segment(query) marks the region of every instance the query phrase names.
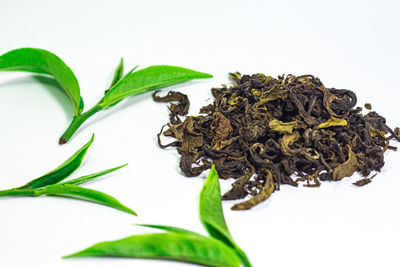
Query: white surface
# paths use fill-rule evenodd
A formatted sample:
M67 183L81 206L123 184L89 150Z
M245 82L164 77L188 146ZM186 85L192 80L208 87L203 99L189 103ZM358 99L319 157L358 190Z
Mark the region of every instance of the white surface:
M255 1L22 1L0 0L0 54L19 47L36 47L50 50L59 56L72 68L79 80L86 110L102 97L120 57L124 57L127 69L139 64L143 67L155 64L172 64L211 73L215 78L172 87L188 94L192 104L190 113L195 114L211 95L210 88L227 82L226 73L237 70L243 73L263 72L275 76L282 73L315 74L328 86L355 90L359 98L359 106L371 101L374 110L386 117L390 126L399 126L399 95L400 51L398 1ZM72 107L65 95L53 86L39 83L30 75L18 73L0 73L0 155L1 169L0 188L4 189L20 185L54 168L96 133L96 138L82 166L73 177L129 162L129 167L87 186L111 194L139 213L139 218L100 205L52 197L0 199L0 267L27 266L99 267L104 266L187 266L176 262L127 259L78 259L62 260L61 256L77 251L97 242L150 231L131 225L138 222L177 226L205 233L198 217L198 198L205 174L198 178L184 178L178 168L178 156L174 149L162 150L156 145L155 135L168 118L166 105L152 102L148 94L125 101L112 109L98 114L81 128L68 145L58 146L56 142L71 120ZM356 188L350 184L358 177L349 178L337 183L325 183L318 189L284 186L267 201L250 211L234 212L229 209L233 202L224 202L226 220L236 241L247 253L254 266L399 266L398 250L400 237L400 176L400 153L390 152L385 157L386 165L372 183L362 188ZM228 190L231 181L221 181L222 191Z

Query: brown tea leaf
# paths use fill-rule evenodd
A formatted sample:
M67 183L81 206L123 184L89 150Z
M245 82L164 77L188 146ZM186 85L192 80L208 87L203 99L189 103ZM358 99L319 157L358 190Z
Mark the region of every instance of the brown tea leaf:
M351 148L348 144L347 149L348 147L348 160L334 169L333 172L333 180L340 180L344 178L344 177L348 177L352 175L357 169L359 165L356 155L351 149Z
M214 120L211 126L212 131L215 133L215 138L214 136L215 141L221 140L225 140L233 130L230 121L221 113L218 112L214 113Z
M170 113L170 123L173 124L177 124L182 122L178 116L178 115L182 116L188 114L189 106L190 106L190 102L187 96L188 95L183 94L179 92L169 91L167 95L163 97L161 97L157 96L157 93L161 91L160 90L156 90L152 95L153 100L156 102L167 102L171 103L169 107ZM173 103L171 102L177 102L177 104Z
M247 210L252 208L253 207L269 198L274 191L275 187L273 182L272 173L271 171L268 171L267 180L264 186L264 189L258 194L250 198L249 200L238 203L232 206L231 210Z
M249 200L235 205L233 209L248 209L268 198L273 191L278 191L283 184L298 186L298 182L310 187L319 187L322 181L338 181L358 171L363 177L369 176L372 171L379 172L384 165L384 152L388 149L397 149L388 143L394 139L400 142L400 131L397 127L393 131L386 124L386 120L376 112L372 111L365 115L361 113L362 108L356 106L357 98L354 92L346 89L326 88L320 79L309 74L300 76L290 75L283 75L276 78L262 74L244 75L233 73L229 75L234 83L210 89L215 101L202 108L203 116L188 116L183 123L171 122L163 133L177 140L164 146L159 141L160 147L176 147L181 156L180 167L185 176L196 176L206 169L210 168L212 162L222 179L235 179L231 190L224 195L222 199L240 199L251 196ZM368 177L355 185L369 182Z
M282 137L279 141L280 147L283 154L287 156L293 156L295 153L296 155L296 150L290 148L291 145L299 139L300 135L298 131L296 131L292 134L287 134Z

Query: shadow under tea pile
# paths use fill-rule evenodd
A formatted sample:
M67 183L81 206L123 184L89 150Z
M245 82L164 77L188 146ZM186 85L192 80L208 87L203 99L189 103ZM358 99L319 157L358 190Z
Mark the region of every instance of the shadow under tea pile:
M180 168L187 177L197 176L214 164L221 178L235 178L232 189L223 196L224 200L241 199L250 195L249 199L234 205L231 209L238 210L249 209L268 198L275 190L279 190L281 184L297 186L299 181L305 181L304 185L310 187L319 187L321 181L337 181L358 171L364 178L353 184L361 186L369 183L373 177L367 178L373 170L379 172L384 165L384 152L388 149L397 150L388 143L393 137L399 141L399 127L392 131L386 124L385 118L372 111L365 115L361 114L362 107L354 108L357 101L355 93L349 90L342 89L326 88L319 79L311 75L296 76L291 75L274 78L260 74L242 76L238 73L229 74L235 83L232 87L213 88L214 103L200 109L201 116L187 116L183 122L178 116L188 114L189 101L186 95L170 91L166 97L158 97L156 91L153 95L153 99L158 102L172 102L169 107L170 119L167 130L162 129L158 136L160 148L175 147L181 156ZM161 134L177 139L168 145L161 144L160 138ZM370 110L370 105L365 106Z

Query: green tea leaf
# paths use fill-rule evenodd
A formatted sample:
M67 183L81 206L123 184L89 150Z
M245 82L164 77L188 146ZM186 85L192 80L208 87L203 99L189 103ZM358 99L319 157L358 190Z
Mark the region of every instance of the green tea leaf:
M251 266L251 265L245 254L238 246L234 241L229 231L224 218L221 202L221 195L218 174L216 170L214 165L212 165L211 170L205 183L204 184L200 194L200 216L203 223L206 229L211 236L223 242L229 246L235 249L238 254L242 260L245 266Z
M73 115L77 115L83 110L83 101L81 101L79 85L77 79L72 71L59 57L48 51L40 49L30 48L22 48L20 49L12 50L0 56L0 71L24 71L44 75L48 75L54 78L65 91L73 103L75 111Z
M121 58L120 62L116 70L115 71L114 76L112 80L111 84L109 88L112 88L123 76L124 69L124 65L123 58ZM105 93L106 95L109 90L106 90Z
M199 235L199 234L185 229L176 227L161 225L143 224L137 224L135 225L146 227L163 230L170 232L177 233L182 233L186 234Z
M96 178L112 172L117 170L128 165L127 162L126 164L99 172L92 174L84 176L71 180L59 184L70 184L79 185L87 182Z
M231 248L225 245L221 242L212 238L205 237L180 233L155 233L157 234L140 235L136 235L115 241L103 242L94 245L86 249L63 258L78 257L120 257L135 258L158 259L178 261L188 262L206 266L225 267L236 267L240 266L240 259Z
M211 78L212 75L184 68L164 65L160 65L156 66L152 66L135 72L131 72L126 75L112 88L108 92L99 104L103 108L110 106L128 96L132 96L142 94L157 89L176 84L199 78Z
M37 189L12 189L8 190L0 191L0 197L9 196L33 196L33 197L45 195L62 197L66 197L93 202L114 208L134 215L138 215L134 211L120 203L117 199L109 195L102 192L90 189L85 188L72 184L58 184L54 185L49 185L43 188Z
M134 215L138 215L134 211L120 203L117 199L109 195L102 192L91 189L84 188L73 184L58 184L52 185L47 186L42 189L35 190L34 194L35 196L46 195L66 197L70 197L93 202L114 208Z
M109 92L114 85L122 79L124 70L123 59L122 57L121 60L114 74L114 76L111 84L109 88L105 91L105 95ZM110 107L115 105L119 103L122 99L120 100L115 102L108 107ZM139 66L137 66L130 71L131 72L132 72Z
M94 134L88 143L87 143L62 164L54 170L38 178L31 181L25 185L18 188L19 189L33 189L57 183L68 177L71 174L80 166L85 155L88 149L92 143L94 139Z

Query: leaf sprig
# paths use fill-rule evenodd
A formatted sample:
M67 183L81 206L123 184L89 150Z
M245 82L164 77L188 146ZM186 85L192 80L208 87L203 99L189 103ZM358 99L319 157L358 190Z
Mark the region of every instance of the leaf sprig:
M98 243L90 247L78 252L64 257L64 258L81 257L120 257L135 258L158 259L180 261L215 267L236 267L242 265L248 267L252 267L246 255L234 241L228 230L224 217L221 204L221 199L218 175L213 165L211 170L200 194L200 217L210 237L204 236L188 230L175 227L159 225L148 225L142 224L142 226L163 230L166 232L141 235L135 235L118 240Z
M19 187L7 190L0 191L0 197L11 196L36 196L47 195L61 197L68 197L92 202L108 206L134 215L138 215L133 210L122 204L115 198L102 192L81 187L79 185L95 179L99 177L117 170L127 165L127 164L77 178L61 183L60 182L70 176L73 172L79 168L87 151L94 139L94 134L88 143L87 143L63 163L58 167L50 172Z
M211 78L212 75L184 68L165 65L158 65L149 67L135 72L137 67L134 68L125 75L123 75L124 68L122 59L116 70L111 84L104 96L97 104L87 111L83 113L84 103L80 95L80 89L77 79L71 69L58 57L54 54L45 50L33 48L22 48L7 52L0 57L0 71L24 71L42 75L46 75L54 78L67 94L74 106L74 115L71 123L59 140L60 145L68 142L73 135L85 121L99 111L115 105L128 96L134 96L165 87L195 79L207 78Z

